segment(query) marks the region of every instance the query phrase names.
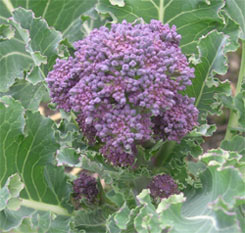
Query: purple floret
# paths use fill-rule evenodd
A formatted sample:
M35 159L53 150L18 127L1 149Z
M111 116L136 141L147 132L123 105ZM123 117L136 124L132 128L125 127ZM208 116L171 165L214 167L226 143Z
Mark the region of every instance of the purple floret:
M80 199L83 197L84 197L90 202L94 202L98 194L97 183L96 179L94 177L90 176L84 172L83 171L80 175L80 177L74 181L73 186L74 193L75 199Z
M183 96L177 93L174 98L175 103L172 108L168 110L162 114L152 118L152 121L154 125L153 129L155 137L159 139L162 138L179 142L187 133L191 131L194 126L197 125L198 114L198 110L194 107L193 108L194 99Z
M154 198L168 198L170 195L177 194L179 193L178 186L175 182L172 177L166 174L162 174L164 175L158 175L154 177L148 186L148 187L150 190L151 196Z
M186 86L191 84L190 78L194 78L194 69L190 68L186 57L182 54L179 44L181 37L176 31L175 26L164 25L159 21L153 20L148 24L132 24L124 21L120 24L112 24L110 29L103 27L94 30L84 39L74 43L75 51L74 58L70 57L67 61L58 59L54 69L48 75L47 80L53 102L57 103L58 108L62 108L67 111L72 110L77 113L77 120L82 131L92 145L98 138L103 144L100 151L108 161L115 165L122 166L133 165L137 153L136 145L144 143L152 139L165 139L179 141L196 125L198 112L190 98L182 96L178 92L184 90Z
M52 99L53 102L57 103L58 108L63 109L67 111L71 111L70 95L69 91L78 81L79 80L76 74L73 70L74 62L73 58L70 57L68 60L65 60L57 59L52 71L51 72L50 71L46 80L48 84L48 86L50 90L50 95Z

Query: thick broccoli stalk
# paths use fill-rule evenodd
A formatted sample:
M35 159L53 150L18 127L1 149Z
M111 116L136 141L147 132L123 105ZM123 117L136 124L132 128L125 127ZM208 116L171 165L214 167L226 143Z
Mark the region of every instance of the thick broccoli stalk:
M162 174L164 175L158 175L154 177L148 186L149 190L150 188L150 192L151 196L155 199L158 198L162 199L163 198L168 198L170 195L177 194L179 193L178 186L175 182L172 177L166 174Z
M90 203L94 202L99 192L97 186L97 182L95 178L89 175L84 172L83 171L80 175L80 177L74 181L73 186L74 195L75 199L79 200L80 199L83 197L85 197Z
M77 119L83 133L92 145L98 138L103 144L100 151L108 161L115 165L122 166L133 165L137 152L136 145L144 143L149 140L162 138L179 142L197 123L198 112L193 104L193 100L178 93L191 84L190 79L194 77L194 69L189 67L186 57L181 52L179 45L181 36L177 34L175 26L171 27L153 19L149 24L131 24L124 21L120 24L113 24L110 29L103 27L94 30L84 39L74 43L75 55L67 60L58 60L53 70L48 75L47 80L53 102L57 103L58 108L62 108L68 111L72 110L77 113Z

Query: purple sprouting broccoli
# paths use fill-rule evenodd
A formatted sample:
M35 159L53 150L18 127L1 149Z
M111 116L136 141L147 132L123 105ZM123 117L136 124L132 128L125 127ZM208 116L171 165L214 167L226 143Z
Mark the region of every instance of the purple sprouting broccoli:
M99 192L97 186L97 182L95 178L91 176L84 172L83 171L80 175L80 177L74 181L73 186L74 195L75 199L79 200L80 199L83 197L85 197L90 203L94 202Z
M124 21L120 24L112 24L110 29L103 27L94 30L84 39L74 43L75 55L67 60L57 60L53 70L48 75L47 80L53 102L57 103L58 108L62 108L67 111L72 110L77 113L77 120L82 131L92 145L98 139L103 144L100 151L108 161L115 165L122 166L133 165L137 151L137 144L141 144L153 139L162 139L179 141L197 124L198 112L193 103L194 100L180 94L179 91L183 91L191 83L190 79L194 77L194 69L190 68L186 57L182 54L179 44L181 37L176 31L175 25L171 27L153 19L149 24L132 24Z
M164 175L158 175L154 177L148 186L149 190L150 188L150 192L151 196L155 199L158 198L162 199L163 198L168 198L170 195L177 194L179 193L178 186L175 182L172 177L166 174L162 174Z

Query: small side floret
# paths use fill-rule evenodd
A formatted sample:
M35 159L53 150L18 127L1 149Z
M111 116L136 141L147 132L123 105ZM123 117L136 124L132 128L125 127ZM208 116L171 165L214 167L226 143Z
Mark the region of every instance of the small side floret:
M97 186L97 182L95 178L89 175L84 172L83 171L80 175L80 177L74 181L73 186L74 193L75 199L79 200L80 199L83 197L85 197L90 203L94 202L99 192Z
M158 198L162 199L163 198L168 198L170 195L177 194L179 193L178 186L175 182L172 177L166 174L162 174L164 175L158 175L154 177L148 186L148 187L150 190L151 195L154 199Z

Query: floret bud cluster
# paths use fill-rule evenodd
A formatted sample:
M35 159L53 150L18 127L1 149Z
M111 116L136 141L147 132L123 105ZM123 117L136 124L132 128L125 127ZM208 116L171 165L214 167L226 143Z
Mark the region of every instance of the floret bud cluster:
M90 203L94 202L99 192L97 188L97 182L95 178L91 176L84 172L81 172L79 178L76 179L73 183L73 188L75 199L79 200L80 199L83 197L85 197Z
M179 193L178 186L170 175L164 174L162 175L158 175L154 177L148 186L149 190L150 188L150 192L151 196L155 199L158 198L162 199L163 198L168 198L170 195L177 194Z
M103 144L100 151L108 161L115 165L126 166L134 163L137 152L136 145L143 143L151 139L162 138L168 140L180 141L197 123L198 110L193 106L193 100L178 93L184 90L194 76L194 69L190 68L186 57L182 54L179 44L181 37L176 31L175 26L164 25L159 21L153 20L148 24L132 24L124 21L120 24L112 24L110 29L103 27L94 30L84 39L74 43L75 55L67 60L57 59L54 69L48 74L47 80L53 102L57 103L58 108L62 108L67 111L74 110L77 114L77 120L84 134L88 139L90 143L94 143L98 138Z

